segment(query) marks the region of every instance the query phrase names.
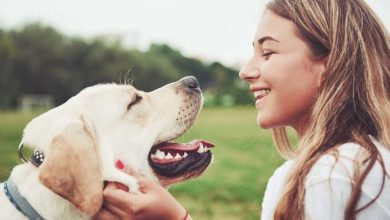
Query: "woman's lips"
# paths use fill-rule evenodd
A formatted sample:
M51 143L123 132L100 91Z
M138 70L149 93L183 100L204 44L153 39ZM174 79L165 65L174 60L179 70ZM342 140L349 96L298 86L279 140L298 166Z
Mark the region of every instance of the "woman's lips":
M256 99L260 99L269 94L271 90L269 89L262 89L258 90L252 91Z
M258 90L253 92L254 95L256 99L256 104L255 104L257 108L259 108L262 102L263 103L265 101L266 96L272 91L269 89L264 89L262 90Z

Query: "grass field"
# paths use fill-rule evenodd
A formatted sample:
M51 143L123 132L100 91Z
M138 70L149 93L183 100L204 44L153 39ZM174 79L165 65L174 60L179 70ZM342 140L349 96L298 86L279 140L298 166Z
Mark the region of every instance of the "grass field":
M277 166L283 162L276 152L273 146L270 131L260 130L256 124L256 110L252 107L244 107L242 108L207 108L202 111L196 123L179 141L188 141L194 139L205 139L215 144L216 148L212 150L215 156L212 166L198 179L172 186L170 191L188 210L193 218L199 220L211 219L216 220L259 219L260 205L267 180ZM12 166L18 163L17 148L24 126L37 113L30 113L0 112L0 181L6 180Z

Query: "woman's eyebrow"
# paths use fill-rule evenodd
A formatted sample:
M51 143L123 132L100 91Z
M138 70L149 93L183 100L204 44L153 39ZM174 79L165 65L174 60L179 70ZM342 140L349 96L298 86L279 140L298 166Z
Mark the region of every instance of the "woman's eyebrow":
M266 37L263 37L259 39L258 40L258 44L262 45L264 42L268 40L273 41L280 43L281 42L269 36L264 36Z
M271 41L277 42L279 43L281 42L269 36L264 36L266 37L263 37L257 40L258 45L259 45L261 46L264 42L268 40ZM255 42L252 42L252 46L255 47Z

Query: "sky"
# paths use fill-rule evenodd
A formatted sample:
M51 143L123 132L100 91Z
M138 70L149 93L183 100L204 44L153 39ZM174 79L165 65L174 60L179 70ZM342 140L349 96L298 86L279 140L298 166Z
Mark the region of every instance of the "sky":
M198 58L211 62L217 61L230 66L241 66L252 52L251 42L264 5L264 0L95 0L91 1L81 0L0 0L0 28L12 29L21 27L25 24L31 22L37 22L54 27L62 33L68 36L82 37L88 39L98 36L103 36L122 39L125 46L134 46L142 50L147 49L150 43L165 43L179 50L186 56ZM390 30L390 0L367 0L383 21Z

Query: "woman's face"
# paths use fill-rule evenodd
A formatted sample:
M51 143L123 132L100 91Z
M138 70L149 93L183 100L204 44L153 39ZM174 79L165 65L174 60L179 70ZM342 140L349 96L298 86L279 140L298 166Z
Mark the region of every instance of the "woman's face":
M325 61L316 61L311 58L311 54L308 45L298 36L298 32L294 23L275 14L270 11L266 11L258 27L253 40L254 53L239 73L240 78L248 82L250 86L250 90L254 95L256 99L256 109L258 110L257 123L263 128L274 128L282 126L292 126L300 133L304 132L308 122L307 120L316 97L316 90L320 82L320 74L324 69Z

